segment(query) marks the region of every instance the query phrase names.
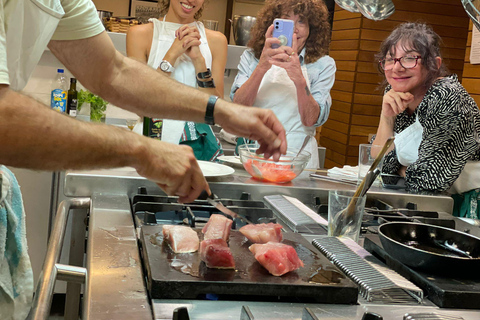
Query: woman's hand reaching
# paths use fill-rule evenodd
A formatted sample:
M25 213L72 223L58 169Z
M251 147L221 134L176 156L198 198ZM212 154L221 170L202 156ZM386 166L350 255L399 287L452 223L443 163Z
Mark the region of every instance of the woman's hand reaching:
M384 95L382 105L382 115L389 118L394 117L401 113L408 108L409 104L414 101L414 96L408 92L397 92L391 89Z

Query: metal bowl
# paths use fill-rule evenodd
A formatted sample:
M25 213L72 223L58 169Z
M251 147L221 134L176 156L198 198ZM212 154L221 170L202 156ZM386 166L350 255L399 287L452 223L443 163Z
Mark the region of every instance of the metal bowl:
M250 30L256 22L256 17L250 16L239 15L235 15L231 21L233 29L234 39L236 45L243 46L247 45L247 44L250 39Z
M367 18L376 21L385 19L392 15L395 11L395 7L391 0L352 0L355 2L356 6L361 13Z
M335 3L342 8L348 11L356 13L359 12L359 11L354 1L355 0L335 0Z
M304 169L310 160L311 154L307 151L303 150L297 157L298 149L288 149L287 154L280 157L279 161L273 161L273 159L266 159L261 155L256 154L258 146L254 144L249 144L247 145L243 145L238 148L241 161L245 169L253 178L264 181L279 183L285 183L290 181L297 177Z
M480 30L480 23L479 19L480 13L480 0L462 0L462 3L467 14L470 18L473 23L474 26L479 30Z

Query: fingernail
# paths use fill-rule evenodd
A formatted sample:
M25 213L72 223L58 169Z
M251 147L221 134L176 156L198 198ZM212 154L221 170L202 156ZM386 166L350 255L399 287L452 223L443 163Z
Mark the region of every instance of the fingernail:
M278 138L274 141L273 146L275 148L279 148L281 144L281 140Z

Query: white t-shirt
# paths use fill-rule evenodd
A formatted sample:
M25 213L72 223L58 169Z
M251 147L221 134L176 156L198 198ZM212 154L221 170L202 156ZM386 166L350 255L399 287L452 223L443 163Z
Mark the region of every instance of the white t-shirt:
M0 0L0 84L8 84L14 91L23 89L50 40L74 40L88 38L99 34L105 30L99 18L92 0Z

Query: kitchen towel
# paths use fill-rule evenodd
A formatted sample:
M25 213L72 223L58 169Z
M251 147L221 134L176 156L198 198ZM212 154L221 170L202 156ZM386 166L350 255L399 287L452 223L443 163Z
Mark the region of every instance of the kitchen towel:
M25 214L19 185L15 177L11 171L4 166L0 166L0 319L24 320L27 316L31 306L33 294L33 274L29 257L28 252L25 229Z

